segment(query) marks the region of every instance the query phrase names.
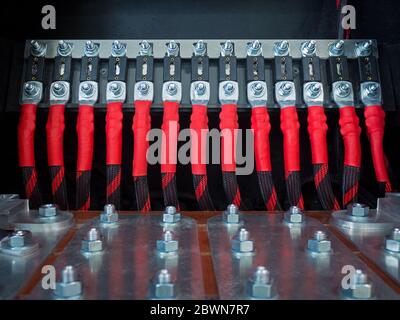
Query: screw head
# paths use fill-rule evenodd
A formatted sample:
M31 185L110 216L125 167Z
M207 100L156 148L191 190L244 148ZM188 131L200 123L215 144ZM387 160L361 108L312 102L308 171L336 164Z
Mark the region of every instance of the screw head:
M177 94L178 88L176 84L174 83L169 83L167 87L167 91L169 95L173 96Z
M81 87L81 90L83 94L87 97L91 97L94 93L94 88L92 84L90 83L83 83Z
M52 91L53 95L57 97L61 97L65 95L66 93L66 88L64 84L59 82L56 82L52 87Z
M113 95L115 96L119 96L122 92L122 85L121 87L120 83L118 83L114 82L110 84L109 88Z
M195 90L197 95L200 96L204 95L206 91L206 87L205 84L200 82L195 85Z
M143 96L146 96L148 94L150 87L148 83L143 82L138 85L138 89L139 93Z
M207 48L207 47L203 40L198 40L194 45L194 52L196 56L204 56L206 54Z
M372 98L376 97L379 91L379 84L377 83L372 83L367 86L365 90L366 91L366 95L370 98Z
M26 95L31 97L35 96L39 93L39 89L38 86L33 83L26 83L24 86L24 90Z
M320 95L322 91L322 87L320 83L311 83L307 88L306 92L309 97L314 99L320 96Z
M350 95L351 89L349 84L347 83L340 83L336 88L336 94L341 97L344 98Z
M223 87L225 94L229 96L234 94L233 93L235 92L235 88L233 84L229 82L227 83L223 86Z
M288 41L284 40L283 41L275 42L274 45L274 51L275 55L279 56L283 56L288 54L289 52L289 45Z
M259 82L255 82L257 83L253 83L250 88L252 92L255 97L259 97L263 95L265 90L264 86Z
M289 83L286 82L281 84L278 91L281 96L285 97L290 95L293 89L293 85Z

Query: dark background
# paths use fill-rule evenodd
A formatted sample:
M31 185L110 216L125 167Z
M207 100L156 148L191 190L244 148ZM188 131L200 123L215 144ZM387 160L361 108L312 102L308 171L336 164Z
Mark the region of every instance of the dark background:
M336 38L343 35L339 30L339 11L335 0L328 0L216 1L205 0L201 1L146 1L99 0L95 1L15 1L3 6L0 16L0 157L0 193L23 193L20 172L18 168L16 131L19 113L5 111L8 88L18 85L11 76L18 66L12 64L22 59L23 40L35 38L83 38L136 39L157 38L161 39L180 38L204 39L219 38L258 38L262 39L297 38ZM381 76L385 92L384 98L387 105L396 110L400 100L400 63L400 20L398 16L400 5L399 1L350 1L357 9L357 29L351 31L350 38L376 38L380 45ZM99 209L105 203L105 121L103 112L97 112L95 120L95 152L92 179L92 209ZM303 191L307 209L320 209L314 188L306 121L306 110L300 110L299 115L301 126L301 146ZM135 205L131 178L132 140L132 112L124 114L124 122L122 202L123 209L133 209ZM400 150L397 141L400 136L398 111L389 111L387 115L387 126L385 140L385 149L389 162L391 178L395 188L399 186ZM333 110L328 113L330 160L330 165L335 191L340 192L343 148L338 128L338 110ZM40 185L46 201L51 201L49 177L46 156L45 127L48 112L42 108L38 113L36 137L36 156ZM64 148L70 203L74 203L76 154L76 112L67 112ZM283 202L285 191L283 176L282 136L279 127L279 112L271 112L271 149L275 181L279 196ZM360 190L360 200L371 205L375 205L378 194L368 143L363 126L363 163ZM183 209L196 210L190 166L178 166L177 177L179 196ZM256 174L238 178L243 198L248 209L263 209ZM209 165L208 170L211 193L218 207L222 209L226 201L222 189L222 179L219 165ZM162 209L161 183L159 166L150 166L149 171L149 180L153 209ZM46 4L55 5L57 12L57 30L41 30L41 7ZM250 111L244 111L239 114L241 128L248 128L250 124ZM163 113L154 111L152 115L152 126L160 128ZM218 128L218 112L210 111L210 128ZM181 112L181 128L189 127L190 112ZM361 111L360 122L365 122Z

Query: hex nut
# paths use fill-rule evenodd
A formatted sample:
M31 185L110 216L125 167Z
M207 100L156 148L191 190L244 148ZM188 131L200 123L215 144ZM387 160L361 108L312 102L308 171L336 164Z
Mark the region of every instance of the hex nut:
M225 223L232 224L237 224L241 221L240 220L239 214L231 213L225 211L223 215L223 219Z
M53 217L57 215L58 211L58 209L56 205L52 204L47 204L40 206L38 212L41 217Z
M269 282L271 283L261 284L256 283L252 280L249 280L247 284L247 292L250 297L257 299L269 299L273 298L276 294L277 290L276 289L276 285L274 281Z
M30 244L32 244L32 235L30 231L24 230L20 230L13 232L9 237L9 243L10 247L14 248L18 248L26 246Z
M372 284L368 283L364 284L355 284L354 287L349 289L350 295L352 298L359 299L370 299L373 295L373 288Z
M100 222L104 224L112 224L118 222L118 213L105 213L103 212L100 216Z
M103 245L102 240L98 240L90 241L92 240L83 239L81 245L81 250L85 252L98 252L103 250Z
M289 223L302 223L304 221L304 217L302 213L295 213L288 211L284 213L284 220Z
M233 239L232 242L232 250L236 252L244 253L253 252L254 250L254 242L251 240L247 240L241 241L238 239Z
M178 250L179 246L178 241L176 240L167 241L163 240L157 240L157 250L160 252L166 252L164 253L174 252Z
M75 297L81 295L82 291L82 285L80 281L74 281L72 282L66 283L62 282L58 282L56 283L56 287L54 293L57 296L63 298L68 298Z
M175 284L171 283L162 284L158 283L156 283L154 289L154 294L155 298L160 299L167 299L174 298L176 295L176 289Z
M358 203L353 203L355 204L350 205L348 209L350 214L353 216L358 217L364 217L368 216L369 212L369 207L365 205Z
M330 252L331 250L331 241L329 240L325 240L319 241L315 239L311 239L309 240L308 241L308 249L311 251L319 253L323 253Z
M181 214L179 213L173 213L175 214L168 213L164 212L166 213L163 213L163 222L166 223L176 223L180 221L181 219Z
M385 241L385 249L392 252L400 253L400 241L388 238L386 238Z

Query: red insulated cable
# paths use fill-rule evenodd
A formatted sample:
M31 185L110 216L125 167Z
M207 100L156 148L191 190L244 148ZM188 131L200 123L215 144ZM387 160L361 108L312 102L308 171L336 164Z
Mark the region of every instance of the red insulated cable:
M111 102L107 104L106 123L106 156L107 176L106 199L107 203L114 204L117 210L119 209L120 203L121 167L122 151L122 126L123 115L122 108L123 102Z
M92 164L93 156L94 134L94 113L93 106L89 105L80 105L78 113L77 126L76 126L78 138L77 167L77 173L76 182L77 186L76 199L76 209L85 211L89 209L90 205L90 183Z
M134 103L135 111L132 128L134 137L134 151L132 169L132 174L134 183L137 207L140 212L147 212L151 210L151 206L149 193L147 179L147 154L149 146L149 143L147 139L147 135L151 128L151 121L150 108L153 101L146 101L136 100Z
M236 177L236 152L237 134L237 130L239 127L238 121L237 106L236 104L226 104L221 106L220 118L221 142L221 167L224 181L224 187L228 202L240 207L241 203L241 196Z
M298 119L297 111L295 106L288 106L281 109L281 128L283 135L284 161L285 165L285 173L288 196L290 205L300 207L298 208L304 209L304 203L301 190L300 171L300 156L299 133L300 125Z
M50 106L46 128L46 129L48 164L50 168L50 174L52 182L52 193L55 203L62 209L68 209L67 189L66 186L64 164L63 143L65 124L64 114L66 105L62 104Z
M179 126L179 103L171 101L164 101L163 104L164 107L162 127L163 134L161 146L161 162L162 186L165 206L175 206L179 211L179 205L177 192L176 179L177 149Z
M364 112L365 118L365 122L367 129L367 133L369 138L373 163L375 171L377 181L385 185L385 191L390 193L392 189L387 170L383 145L384 130L385 124L385 113L381 105L376 105L374 106L366 106Z

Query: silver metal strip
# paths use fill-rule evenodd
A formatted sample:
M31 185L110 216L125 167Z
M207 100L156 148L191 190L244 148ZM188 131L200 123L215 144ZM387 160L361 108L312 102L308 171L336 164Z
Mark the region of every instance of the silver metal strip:
M341 284L344 276L342 269L345 265L350 265L357 269L361 269L367 274L375 289L375 299L400 299L398 295L326 228L317 220L307 217L303 225L293 224L289 225L282 222L283 218L281 214L272 215L258 214L247 214L242 217L242 225L223 224L221 216L211 218L208 222L208 230L214 267L220 299L247 299L245 284L257 266L265 266L270 272L276 283L278 294L277 299L343 299L347 297L342 294ZM247 229L255 243L255 255L251 255L238 259L232 255L230 238L242 227ZM318 229L324 231L330 239L333 251L329 254L314 254L307 249L307 242Z
M204 293L202 272L196 222L189 218L183 218L179 223L162 225L160 216L150 215L145 216L133 215L120 215L118 223L115 227L100 225L99 219L95 219L82 226L65 249L58 257L54 265L58 272L66 265L73 265L76 269L83 286L83 294L80 299L149 299L149 287L150 281L160 269L168 269L176 283L178 291L177 299L204 299ZM83 237L93 227L99 228L102 235L103 241L105 247L104 251L96 254L83 255L80 250ZM179 254L170 256L160 256L156 250L156 242L165 230L171 230L179 241ZM26 299L55 299L52 290L44 290L39 283Z

